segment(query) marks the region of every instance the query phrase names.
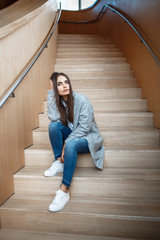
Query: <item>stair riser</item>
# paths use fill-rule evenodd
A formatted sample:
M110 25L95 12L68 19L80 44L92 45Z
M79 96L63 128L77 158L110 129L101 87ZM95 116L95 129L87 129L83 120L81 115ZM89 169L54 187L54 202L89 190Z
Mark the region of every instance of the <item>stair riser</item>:
M119 52L119 49L114 47L110 48L111 47L106 48L108 47L102 48L87 48L83 47L85 48L75 49L69 48L67 49L63 48L57 49L57 54L62 53L66 54L67 53L71 53L69 52L78 54L81 53L79 54L84 53L108 53L115 52Z
M91 44L97 44L95 43L99 44L97 43L101 44L105 44L110 43L108 44L113 44L113 41L110 39L101 38L95 39L86 38L84 39L81 38L77 39L71 37L71 40L70 38L66 38L60 39L58 40L58 44L73 44L71 43L75 44L73 43L78 44L86 44L84 43Z
M138 180L131 180L119 178L118 177L112 178L85 178L73 177L72 184L70 188L71 195L82 195L93 196L95 195L100 197L127 198L154 198L152 199L160 198L160 182L155 180L156 181ZM19 193L24 191L25 188L25 193L37 193L50 194L54 194L59 187L61 183L62 177L62 173L55 177L47 178L43 177L43 170L42 173L42 177L30 176L26 177L24 176L14 176L15 186L15 192ZM95 174L96 177L96 171ZM99 171L101 170L96 170ZM75 175L76 177L76 172Z
M124 56L124 54L120 52L118 52L114 51L116 52L103 53L105 52L100 53L96 52L98 53L94 53L88 52L87 54L85 53L79 53L77 56L77 53L73 52L75 53L69 52L71 53L57 53L57 55L56 59L67 58L78 58L76 59L82 58L80 59L84 58L83 59L91 57L89 58L109 58L120 57Z
M98 89L93 89L89 90L83 89L77 89L79 88L75 89L74 90L83 94L89 98L91 100L98 100L102 99L105 100L110 99L108 100L115 99L140 99L141 97L141 89L135 88L113 89L104 89L106 90Z
M95 118L97 123L99 127L115 126L119 127L117 126L153 126L153 118L151 117L129 116L128 117L124 116L125 117L121 116L120 115L117 119L117 116L113 117L114 116L109 116L103 117L96 115Z
M160 151L136 151L111 150L107 150L107 148L105 152L104 167L113 168L144 168L159 169L160 167ZM46 169L52 164L54 157L52 150L34 151L29 150L25 150L25 165L28 167L36 167L43 166L45 170ZM78 155L77 167L95 167L91 158L90 154L81 154L83 155Z
M91 102L96 113L96 111L99 111L107 112L122 111L120 112L127 111L133 111L137 112L141 111L143 112L147 111L147 102L145 101L140 100L138 101L126 101L128 100L122 101L97 101L91 100Z
M58 213L42 212L38 212L28 211L22 210L18 212L14 210L10 211L9 210L1 211L2 220L1 223L3 229L17 229L41 232L48 233L75 234L79 235L80 234L85 235L98 236L101 240L101 236L114 237L121 238L122 237L138 239L158 239L159 233L159 222L155 222L151 220L146 221L142 220L126 219L116 218L113 216L109 216L103 217L101 216L72 214L66 213L62 214Z
M110 101L112 100L106 101L102 100L96 101L98 100L91 100L91 102L93 106L95 112L106 112L119 111L117 112L124 111L133 111L137 112L141 111L143 112L147 111L147 101L145 100L133 100L129 101L125 100L116 100ZM44 108L45 113L47 110L47 104L45 101Z
M117 64L115 63L113 64L94 64L78 65L80 64L74 65L69 65L55 64L55 71L60 72L61 72L63 68L63 72L70 71L76 72L80 71L87 72L91 72L108 71L112 70L116 71L121 70L129 70L130 66L126 63ZM105 66L102 66L103 65Z
M98 64L96 63L100 64L103 63L101 64L117 63L125 63L126 61L126 59L124 58L110 58L106 59L98 58L82 59L78 58L78 59L69 58L67 59L63 58L65 59L57 59L56 62L57 65L64 64L70 65L71 64L80 64L78 65L86 64L95 64L93 63Z
M108 115L110 114L103 115L95 114L95 118L97 123L99 127L103 127L116 126L116 127L121 126L153 126L153 117L148 115L149 116L138 115L138 113L136 117L136 115L128 115L124 116L116 115ZM39 117L39 125L40 127L44 127L48 126L50 122L46 114L40 114Z
M71 38L71 39L66 38L64 39L60 39L58 40L58 44L69 44L67 45L72 44L70 45L74 44L78 45L76 44L113 44L113 41L112 40L102 39L91 39L93 40L89 39L85 38L87 39L75 39Z
M68 75L71 79L72 86L73 90L79 88L81 88L85 83L85 88L88 89L93 88L91 89L112 88L135 88L137 84L137 81L134 79L118 79L112 80L114 79L102 80L98 80L100 81L94 80L86 80L84 84L84 80L74 80L74 78L71 73L68 73Z
M97 83L101 81L102 80L107 80L105 81L111 80L109 81L124 80L128 80L128 81L132 80L136 80L137 79L133 78L133 72L129 70L116 71L112 71L112 70L107 71L101 70L103 71L97 71L93 73L91 70L90 72L82 71L77 72L71 71L65 71L69 76L72 79L76 81L82 80L83 84L90 80L94 80L98 81ZM137 88L137 85L136 86Z
M101 44L106 44L108 43L113 44L113 41L110 39L101 38L95 39L86 38L84 39L80 38L82 39L78 38L80 39L75 39L71 37L72 38L62 38L58 39L58 44L70 44L74 43L79 44L85 44L85 43L89 44L87 43L92 44L98 43Z
M83 48L88 48L86 49L95 48L97 49L102 48L116 48L116 45L112 43L91 43L93 44L89 43L78 43L74 42L76 43L58 43L58 47L57 50L66 49L75 49L75 50Z
M159 136L158 132L137 132L139 131L127 132L124 131L120 132L116 131L110 132L103 132L102 130L101 135L102 135L105 147L107 147L107 145L158 145L159 143ZM48 132L33 132L33 144L42 145L50 145L50 143L49 139Z
M72 40L81 39L91 39L89 40L96 39L104 39L111 40L110 38L105 35L101 35L87 34L59 34L58 39L59 40L67 40L74 39Z
M85 89L79 88L74 88L74 91L84 94L88 99L93 100L102 100L100 99L106 100L110 100L115 99L113 100L120 99L133 99L131 100L135 99L137 100L141 99L141 89L133 88L123 88L113 89L113 88L102 90L104 89L88 89L88 91L85 87ZM47 102L44 101L44 104L45 110L46 112L46 108ZM93 83L93 80L92 81Z

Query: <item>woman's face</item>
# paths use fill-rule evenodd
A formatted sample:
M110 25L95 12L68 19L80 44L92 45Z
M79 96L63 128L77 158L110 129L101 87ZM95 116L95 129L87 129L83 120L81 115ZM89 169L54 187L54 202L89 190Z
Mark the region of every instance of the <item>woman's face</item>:
M68 99L68 96L70 92L69 80L65 77L66 76L61 75L57 78L57 87L58 93L61 97L62 96L63 99L66 100Z

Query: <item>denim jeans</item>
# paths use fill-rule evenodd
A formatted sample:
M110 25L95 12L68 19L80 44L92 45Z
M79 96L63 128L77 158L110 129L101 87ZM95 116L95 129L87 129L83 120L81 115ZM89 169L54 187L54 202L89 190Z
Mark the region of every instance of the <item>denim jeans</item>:
M76 139L72 139L65 144L64 155L64 167L62 183L68 187L69 188L71 184L72 178L75 171L76 166L77 162L77 157L78 153L89 153L88 143L86 139L84 138L78 138ZM54 153L55 159L56 160L60 157L61 157L63 146L66 139L70 134L72 132L70 128L65 126L59 121L55 122L51 122L49 125L49 136L52 148Z

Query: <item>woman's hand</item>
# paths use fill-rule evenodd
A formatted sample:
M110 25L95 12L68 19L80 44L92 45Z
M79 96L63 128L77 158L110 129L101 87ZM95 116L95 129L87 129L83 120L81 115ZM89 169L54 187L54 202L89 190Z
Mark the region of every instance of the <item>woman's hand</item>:
M64 143L61 156L61 161L59 162L64 163L64 153L65 143Z

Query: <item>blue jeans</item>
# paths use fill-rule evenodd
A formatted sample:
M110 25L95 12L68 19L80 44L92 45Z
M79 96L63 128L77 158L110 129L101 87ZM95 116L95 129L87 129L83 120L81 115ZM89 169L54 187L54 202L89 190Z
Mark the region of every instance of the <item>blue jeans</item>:
M68 187L69 188L74 174L77 162L77 157L78 153L89 153L88 143L86 139L84 138L78 138L76 139L72 139L68 141L65 145L64 154L64 167L62 183ZM55 159L56 160L61 157L64 142L70 134L72 132L70 128L65 126L59 121L57 122L51 122L49 125L49 136L52 148L54 153Z

